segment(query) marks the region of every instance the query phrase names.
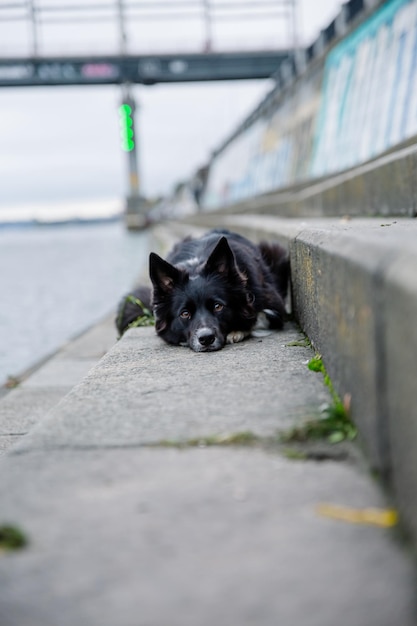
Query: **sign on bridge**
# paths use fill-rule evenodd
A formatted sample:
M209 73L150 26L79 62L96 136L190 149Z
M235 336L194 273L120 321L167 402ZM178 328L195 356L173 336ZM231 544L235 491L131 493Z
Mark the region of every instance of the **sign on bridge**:
M210 53L175 55L85 57L52 57L20 59L0 59L0 87L21 86L81 85L135 83L147 84L201 81L212 81L267 78L277 71L280 64L291 55L287 50L258 52Z

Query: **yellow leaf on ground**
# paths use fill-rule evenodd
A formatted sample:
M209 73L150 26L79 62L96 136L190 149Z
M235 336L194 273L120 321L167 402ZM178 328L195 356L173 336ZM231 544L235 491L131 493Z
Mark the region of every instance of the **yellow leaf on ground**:
M396 510L392 509L365 508L360 509L337 505L323 503L316 506L316 512L321 516L354 524L366 524L375 525L381 527L390 527L395 526L398 522L398 514Z

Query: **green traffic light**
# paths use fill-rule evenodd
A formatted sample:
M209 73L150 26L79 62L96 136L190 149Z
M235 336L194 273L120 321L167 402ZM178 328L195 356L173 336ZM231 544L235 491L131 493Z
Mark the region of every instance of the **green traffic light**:
M133 150L135 146L133 124L134 124L132 114L132 107L125 103L119 107L120 121L120 127L122 143L121 146L123 151L129 152Z
M127 104L122 104L119 108L119 112L127 116L130 116L132 113L132 108Z
M135 146L135 144L133 140L129 139L127 141L122 143L122 149L127 152L129 152L133 150Z

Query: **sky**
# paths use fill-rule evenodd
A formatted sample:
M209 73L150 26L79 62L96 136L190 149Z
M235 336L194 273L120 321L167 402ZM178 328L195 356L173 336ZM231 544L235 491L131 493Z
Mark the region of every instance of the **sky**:
M35 204L51 206L64 202L121 198L127 191L127 156L121 151L117 109L121 100L120 88L116 86L0 88L0 209ZM211 154L250 112L273 86L271 80L252 80L168 85L134 86L134 95L139 107L136 117L141 188L144 195L152 197L169 193L176 183L191 176L196 169L208 162ZM152 21L130 24L127 31L130 52L196 51L203 48L206 35L203 20L172 20L168 23ZM219 22L212 26L212 49L272 48L276 45L288 46L292 36L289 22L280 18ZM117 31L106 24L92 28L91 23L60 26L55 24L45 27L39 38L40 52L44 54L110 53L118 50ZM297 17L297 36L299 45L308 45L339 11L342 0L298 0ZM22 30L23 22L3 22L0 2L0 57L26 55L32 45L28 32Z

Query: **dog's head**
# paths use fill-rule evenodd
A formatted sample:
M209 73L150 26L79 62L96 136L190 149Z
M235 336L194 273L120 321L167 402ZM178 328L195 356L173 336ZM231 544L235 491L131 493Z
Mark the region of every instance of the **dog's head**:
M214 351L223 348L228 334L236 330L249 331L257 317L252 305L253 297L247 293L246 286L247 278L237 267L234 255L226 238L222 236L205 262L197 263L190 269L187 263L172 265L153 252L150 256L150 276L153 286L153 302L157 333L167 342L177 345L186 345L196 352Z

